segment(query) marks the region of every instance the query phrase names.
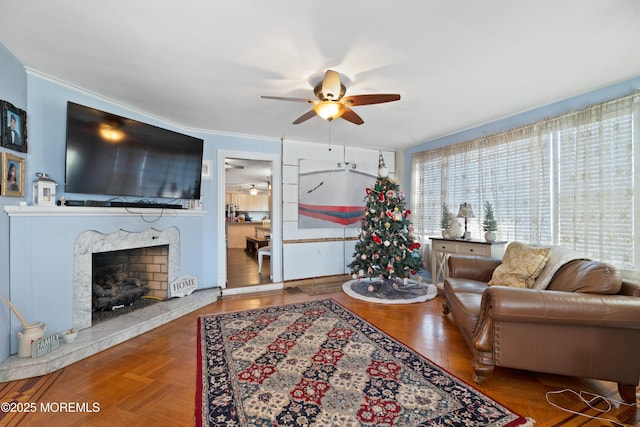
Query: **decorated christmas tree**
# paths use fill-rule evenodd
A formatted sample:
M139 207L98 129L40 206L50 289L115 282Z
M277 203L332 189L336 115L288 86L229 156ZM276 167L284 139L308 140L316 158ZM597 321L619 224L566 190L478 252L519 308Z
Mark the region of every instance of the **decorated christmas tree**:
M409 219L410 212L407 208L404 194L394 180L389 178L382 154L380 154L378 177L373 187L366 189L366 206L359 230L359 239L355 246L354 259L349 265L353 279L368 278L378 278L368 286L369 292L384 293L392 289L396 290L409 283L408 279L415 274L423 265L422 257L419 253L420 243L415 240L413 233L413 228Z

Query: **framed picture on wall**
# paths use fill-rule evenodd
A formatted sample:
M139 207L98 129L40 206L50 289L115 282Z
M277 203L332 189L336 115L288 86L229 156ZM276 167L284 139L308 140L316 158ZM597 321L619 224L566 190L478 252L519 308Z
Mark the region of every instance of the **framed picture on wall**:
M25 193L25 159L7 152L2 152L2 179L0 191L0 195L5 196L20 197L24 197Z
M2 146L20 152L27 152L27 127L26 122L27 116L25 111L17 108L7 101L2 101L0 107L0 119L2 123Z

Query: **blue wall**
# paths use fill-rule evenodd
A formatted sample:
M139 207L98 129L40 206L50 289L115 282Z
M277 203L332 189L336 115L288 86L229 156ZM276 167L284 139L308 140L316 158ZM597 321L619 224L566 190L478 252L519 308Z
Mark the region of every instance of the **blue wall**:
M17 107L26 110L27 102L27 81L25 69L17 59L0 44L0 100L8 101ZM0 293L10 299L9 288L9 217L3 213L4 206L16 204L19 199L8 197L0 197L0 235L3 243L0 247ZM10 311L6 305L0 302L0 361L10 354ZM16 151L11 153L18 154Z
M467 141L487 135L495 134L547 118L561 115L568 112L585 108L591 105L620 97L640 88L640 77L567 99L493 122L424 142L405 150L404 155L403 179L410 192L412 188L412 155L417 152L427 151Z
M280 145L278 141L191 131L146 115L142 113L33 73L27 75L28 87L28 99L29 159L26 170L26 176L35 178L35 172L47 172L60 186L58 194L63 192L65 156L66 114L67 100L168 129L204 139L204 159L216 159L218 149L230 149L254 152L280 153ZM203 221L201 258L194 261L204 268L200 280L201 287L209 287L216 286L217 273L214 260L218 258L216 227L217 221L223 221L223 213L217 212L217 186L214 180L203 180L201 189L203 208L207 213ZM67 199L100 199L84 195L64 194ZM213 161L212 175L217 177L217 162ZM31 186L27 190L27 200L31 200Z
M35 172L47 172L58 184L58 196L64 193L65 138L66 132L66 101L71 101L204 139L204 158L213 160L212 176L217 177L217 153L219 149L276 154L280 158L280 142L266 139L234 136L185 129L101 97L33 72L26 72L23 65L0 44L0 99L8 101L27 112L28 140L28 153L14 153L25 158L25 198L0 197L0 209L8 205L17 205L19 201L32 201L31 181L35 178ZM224 212L217 212L218 186L215 180L202 180L202 195L204 216L176 220L188 235L194 236L193 227L198 228L196 237L187 242L181 239L181 246L189 245L187 257L181 258L181 273L198 275L200 289L219 285L217 279L218 240L226 237L217 235L217 223L224 220ZM11 289L19 289L9 276L10 265L9 216L0 210L0 229L5 244L0 246L0 292L11 299ZM16 343L15 333L11 331L10 325L16 322L5 305L0 303L0 362L9 356ZM54 307L38 307L38 320L55 319L61 316L63 320L50 320L51 332L63 326L54 323L69 323L66 306L63 314ZM51 231L45 238L54 238L56 233L68 227L69 219L62 218L51 218ZM47 262L65 269L70 268L65 257L52 253ZM100 196L65 194L66 199L100 199ZM114 219L105 219L103 226L107 228L114 227ZM32 317L32 306L23 307L25 317ZM14 226L21 227L29 221L16 220ZM68 293L67 284L58 284L53 286L64 286L64 293ZM171 225L166 223L161 228Z

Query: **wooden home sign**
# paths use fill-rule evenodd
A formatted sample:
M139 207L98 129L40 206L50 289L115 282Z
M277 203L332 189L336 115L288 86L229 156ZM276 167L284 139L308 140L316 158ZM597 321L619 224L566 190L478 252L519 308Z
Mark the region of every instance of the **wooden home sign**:
M183 297L191 294L198 287L197 278L192 276L186 276L176 280L170 284L168 293L169 298L178 297Z

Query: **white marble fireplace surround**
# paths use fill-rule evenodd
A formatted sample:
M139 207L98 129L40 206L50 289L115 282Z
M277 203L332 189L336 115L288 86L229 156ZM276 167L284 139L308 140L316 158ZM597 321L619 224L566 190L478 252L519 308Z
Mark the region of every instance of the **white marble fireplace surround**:
M180 276L180 235L177 227L171 227L165 230L160 231L153 228L140 232L132 232L120 230L110 234L105 234L92 230L85 231L76 238L74 249L74 268L73 291L74 296L73 311L73 323L76 329L80 330L91 327L92 309L92 254L100 252L106 252L156 246L168 245L168 284L174 281Z

